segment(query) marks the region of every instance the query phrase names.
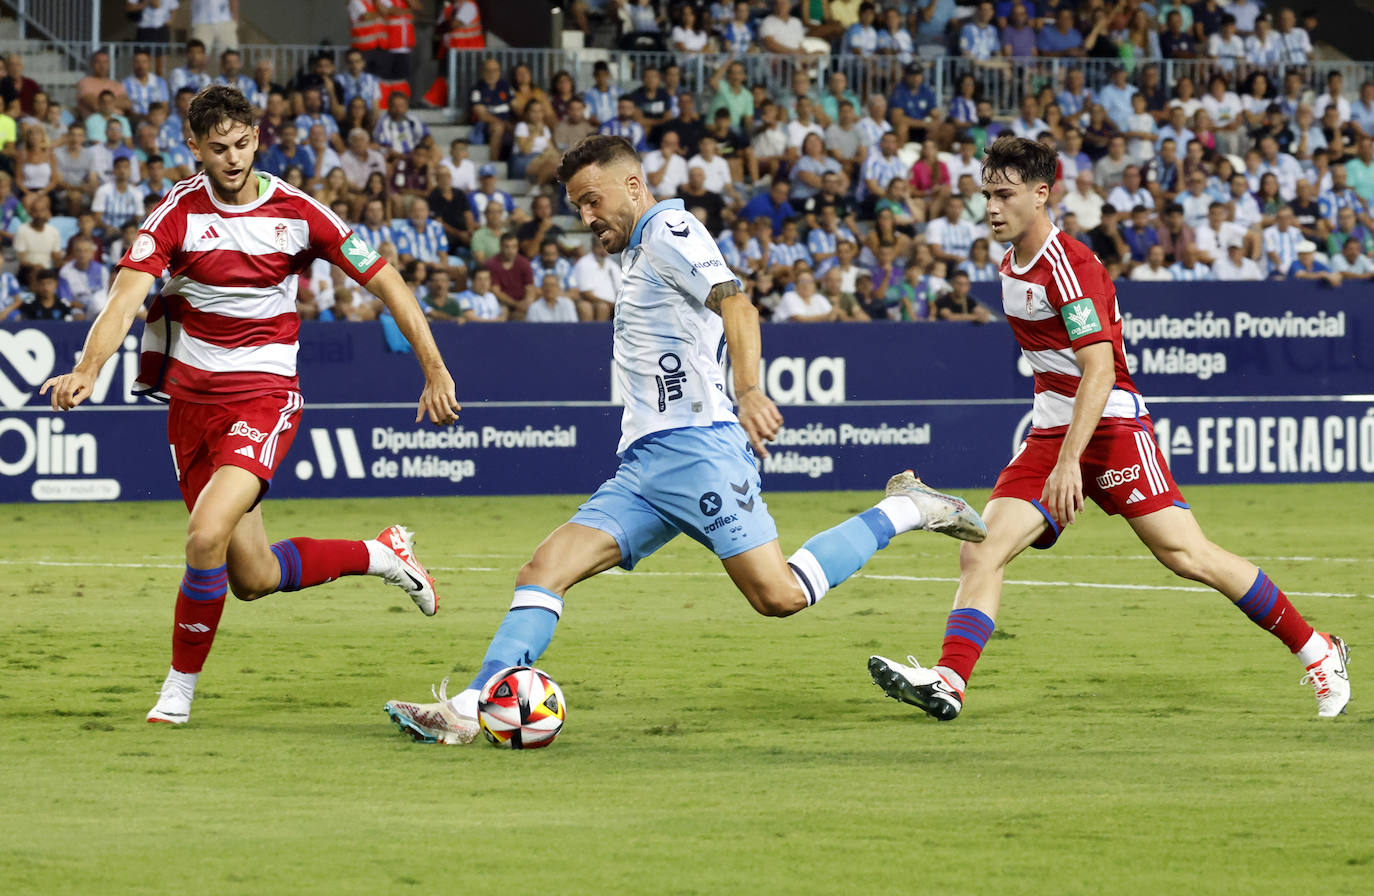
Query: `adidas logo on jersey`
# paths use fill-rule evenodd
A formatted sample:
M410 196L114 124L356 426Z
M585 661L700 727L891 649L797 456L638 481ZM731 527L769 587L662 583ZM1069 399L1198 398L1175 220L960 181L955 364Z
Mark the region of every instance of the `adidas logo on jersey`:
M255 456L252 446L245 445L236 450L235 453L242 456L250 458L250 459L255 457Z
M220 235L212 223L202 234L199 239L202 241L220 239Z
M1126 502L1127 505L1139 502L1145 500L1145 496L1143 494L1138 488L1134 488L1131 493Z

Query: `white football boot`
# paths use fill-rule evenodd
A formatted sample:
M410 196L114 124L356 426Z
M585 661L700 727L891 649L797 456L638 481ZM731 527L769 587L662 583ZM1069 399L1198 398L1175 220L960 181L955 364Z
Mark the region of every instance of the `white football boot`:
M1328 642L1329 650L1324 657L1306 667L1306 673L1299 683L1313 686L1317 702L1319 717L1334 717L1344 713L1351 695L1347 666L1349 650L1346 644L1338 637L1324 633L1318 633Z
M160 689L158 701L145 717L148 723L158 723L183 724L188 721L192 701L194 697L194 683L188 683L174 673L170 673Z
M907 656L910 666L877 655L869 657L868 668L874 682L890 697L917 707L939 721L949 721L957 717L962 707L963 691L953 683L959 679L949 670L940 671L943 667L923 668L913 656Z
M888 482L884 493L888 496L905 496L915 503L925 519L921 529L948 535L964 541L981 542L987 537L987 528L980 516L963 500L955 496L939 492L926 485L910 469L893 476Z
M376 540L397 559L393 567L379 576L387 583L399 587L406 592L426 616L434 616L438 609L439 597L435 588L435 581L416 557L414 551L414 535L410 530L400 525L394 525L380 532Z
M432 693L438 702L421 704L398 701L388 701L383 709L401 731L417 742L437 744L464 745L473 742L481 731L477 719L458 714L445 692L449 678L444 678L436 690L432 685Z

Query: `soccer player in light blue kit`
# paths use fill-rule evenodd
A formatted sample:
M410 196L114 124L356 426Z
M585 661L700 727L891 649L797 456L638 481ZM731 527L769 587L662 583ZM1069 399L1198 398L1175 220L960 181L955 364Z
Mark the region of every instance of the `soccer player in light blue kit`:
M613 368L624 403L619 471L542 543L517 575L514 599L471 684L451 699L441 683L434 703L387 702L385 712L412 739L429 743L469 743L478 735L477 694L493 674L508 666L533 664L550 643L570 586L617 565L629 569L682 532L715 551L735 585L761 615L785 617L815 604L898 534L920 528L978 542L987 534L982 520L963 500L929 489L908 470L891 478L884 498L874 507L808 540L796 553L785 559L778 544L776 526L761 495L757 458L782 424L781 413L758 385L761 338L757 312L721 256L713 238L677 198L655 203L635 149L621 137L594 134L577 143L563 158L558 174L582 219L609 253L621 255L622 280L615 307ZM726 392L722 363L727 348L739 407L737 415Z

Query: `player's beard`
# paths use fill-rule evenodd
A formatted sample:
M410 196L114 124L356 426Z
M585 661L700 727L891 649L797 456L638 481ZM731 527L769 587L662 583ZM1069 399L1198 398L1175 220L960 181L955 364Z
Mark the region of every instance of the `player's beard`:
M253 175L253 165L249 163L232 183L221 174L217 174L207 168L207 173L211 180L216 192L220 198L229 201L235 201L248 182L249 178Z
M637 219L634 214L633 207L628 207L623 214L617 215L619 219L615 225L608 224L606 228L602 233L609 233L612 239L611 243L602 242L603 247L611 256L620 253L628 246ZM598 241L601 235L597 235Z

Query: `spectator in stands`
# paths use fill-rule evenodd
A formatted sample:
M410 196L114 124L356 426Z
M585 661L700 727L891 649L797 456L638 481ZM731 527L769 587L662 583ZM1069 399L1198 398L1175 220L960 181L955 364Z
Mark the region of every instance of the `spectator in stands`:
M1172 202L1165 206L1162 218L1162 226L1158 229L1159 245L1163 248L1166 262L1171 264L1183 258L1183 248L1195 246L1196 241L1195 231L1185 223L1181 205Z
M811 269L813 262L809 250L799 238L800 217L790 217L783 222L782 230L775 242L770 246L766 260L767 267L780 285L786 285L792 282L797 263L805 262L807 268Z
M795 110L791 121L786 124L787 138L786 156L789 164L794 164L800 156L803 142L808 135L814 135L823 140L824 128L814 117L815 106L810 98L804 95L796 98Z
M563 229L555 223L552 199L548 195L538 194L532 200L530 218L515 231L519 244L519 250L527 258L533 258L540 245L548 238L560 242L566 237Z
M878 32L875 26L876 12L874 5L870 2L862 2L858 8L858 20L847 28L842 39L841 52L847 55L854 55L864 57L873 57L877 50Z
M126 111L130 110L130 100L122 83L109 77L110 71L110 59L108 53L102 50L92 54L89 65L89 72L78 81L76 86L78 115L88 115L97 110L98 96L107 91L112 94L113 102L109 109Z
M532 100L525 105L524 118L516 127L514 133L514 144L510 158L509 169L512 178L524 178L541 188L554 183L561 156L553 143L553 132L546 120L548 106L541 101Z
M776 236L782 232L783 222L795 216L796 212L793 206L789 203L790 185L786 179L778 178L771 183L768 191L757 193L741 210L739 215L752 222L761 217L766 218L770 221L772 234Z
M1135 205L1132 209L1129 224L1121 230L1122 237L1129 249L1129 261L1138 264L1146 261L1150 248L1159 244L1158 230L1151 225L1150 210L1142 205Z
M1181 187L1182 169L1176 150L1176 142L1172 139L1166 138L1160 145L1158 154L1145 165L1142 171L1142 176L1147 188L1154 200L1154 204L1157 209L1175 197Z
M96 103L96 110L85 119L85 129L88 134L98 135L107 133L107 124L111 121L118 121L121 125L123 134L132 135L133 130L127 117L117 111L115 104L115 95L109 91L102 91Z
M963 271L957 270L949 278L949 291L940 295L933 304L933 319L944 321L965 321L982 324L993 320L991 313L971 295L969 275Z
M760 107L761 122L754 132L746 160L750 168L750 181L757 185L763 175L779 179L782 166L786 163L788 140L786 128L780 121L780 108L766 99Z
M17 183L23 205L30 209L37 196L52 196L60 184L58 168L45 131L41 128L29 128L24 134L16 157Z
M680 146L684 155L691 156L698 152L700 142L707 132L706 124L698 117L695 97L690 93L684 93L678 100L678 113L657 126L648 136L649 145L657 146L662 140L664 134L670 131L677 134Z
M132 64L132 74L122 82L122 88L129 102L131 113L137 116L147 116L150 104L154 102L171 103L171 95L167 82L159 75L152 71L152 58L148 50L140 49L134 53Z
M1165 21L1165 26L1159 37L1161 57L1171 59L1193 59L1199 55L1197 42L1191 31L1185 27L1181 10L1176 8L1168 11Z
M387 114L379 119L374 134L374 139L387 154L389 161L411 151L430 133L428 127L409 111L409 98L402 92L394 92L388 97ZM497 145L493 142L493 152Z
M912 209L914 222L927 221L927 209L931 217L938 216L952 191L953 185L948 167L939 157L939 149L934 140L927 140L922 143L919 157L910 170L908 177L912 199L920 205L920 210Z
M662 86L660 69L647 65L642 71L642 85L625 96L635 105L637 119L647 133L669 119L672 98Z
M329 144L334 146L337 151L345 148L340 138L338 124L334 117L324 109L321 90L315 88L310 88L302 92L304 111L294 119L299 134L306 137L308 142L314 143L310 136L315 127L323 130ZM317 158L317 167L321 167L321 161Z
M426 198L432 215L444 229L451 251L457 253L470 244L474 221L468 196L464 191L453 186L453 174L451 169L442 165L432 166L434 187Z
M241 54L235 49L227 49L220 54L220 74L214 79L213 83L232 87L236 89L252 102L255 91L254 80L243 71ZM333 90L329 89L322 91L326 99L337 98ZM332 80L332 60L326 57L331 73L330 77ZM326 106L331 111L335 108L341 108L341 104L337 106ZM332 88L332 83L327 80L327 84Z
M497 323L506 321L511 318L508 309L504 307L493 289L491 271L486 268L478 268L473 272L471 288L460 292L456 299L461 321L465 323ZM466 271L462 281L466 283Z
M1323 245L1329 231L1316 199L1316 189L1308 179L1298 180L1297 195L1290 205L1294 213L1295 222L1306 238Z
M473 233L470 245L470 254L474 264L485 265L488 260L500 253L500 237L506 232L507 214L503 206L496 202L486 204L482 217L482 226L476 229Z
M371 174L375 172L385 174L387 170L386 162L381 152L371 147L369 133L359 128L355 128L348 133L347 150L339 159L338 164L342 168L346 181L355 192L361 192Z
M1311 240L1302 240L1296 247L1296 258L1286 271L1286 279L1307 280L1317 281L1331 287L1338 287L1341 283L1341 275L1332 271L1328 265L1316 258L1315 254L1317 247Z
M240 45L238 34L238 4L232 0L213 0L209 2L193 0L190 4L190 36L193 42L199 44L202 52L220 52Z
M547 273L540 280L539 295L526 312L525 322L538 323L576 323L579 319L577 307L573 300L566 295L564 284L556 274Z
M1095 189L1092 171L1085 169L1079 171L1074 181L1074 187L1066 192L1062 201L1064 209L1069 213L1075 214L1083 229L1090 232L1097 227L1101 220L1104 201L1099 192Z
M1148 282L1164 282L1174 280L1173 274L1166 265L1166 259L1163 247L1157 244L1149 246L1144 262L1133 267L1129 277L1133 281Z
M55 268L62 263L63 247L59 231L50 223L51 215L50 201L46 194L38 194L32 198L28 204L30 219L17 229L13 241L13 247L17 256L19 267L17 275L21 285L32 287L33 276L36 271L47 268Z
M1135 86L1127 83L1127 70L1123 67L1113 69L1109 82L1098 91L1097 100L1102 107L1108 120L1117 131L1126 130L1133 110L1131 96L1139 91Z
M838 313L828 299L817 291L814 275L809 271L804 271L796 276L793 288L785 292L774 310L771 318L772 322L790 322L801 323L834 321L839 319Z
M575 96L569 103L566 115L553 127L552 138L555 149L560 152L565 152L585 137L596 132L596 127L586 118L586 105L584 99Z
M897 132L899 141L903 145L908 142L925 140L943 120L943 112L933 91L924 82L924 69L916 62L903 67L903 78L892 91L887 102L893 129ZM856 99L852 108L857 112L859 105Z
M1221 202L1212 202L1208 209L1206 221L1195 229L1195 244L1199 259L1208 264L1212 264L1226 257L1225 246L1234 241L1242 245L1246 242L1247 233L1246 228L1227 219L1227 205Z
M1074 12L1069 6L1059 6L1054 18L1054 24L1042 27L1037 36L1037 50L1039 56L1058 57L1079 57L1084 55L1082 35L1074 25Z
M253 69L253 94L250 100L256 108L264 108L268 97L275 92L285 96L285 87L274 80L274 66L270 58L264 57L256 62Z
M510 79L511 91L511 119L516 121L523 120L525 109L530 102L537 101L548 107L549 98L545 91L534 83L531 68L521 61L512 67Z
M624 50L659 51L664 50L662 30L658 11L651 0L624 0L619 6L619 13L623 28L620 46Z
M1208 281L1214 279L1211 267L1200 259L1197 247L1192 245L1188 245L1183 248L1181 257L1170 266L1169 271L1174 281Z
M450 270L449 253L450 249L443 225L429 216L429 205L423 197L417 197L411 200L408 217L393 226L393 234L400 259L403 263L413 260L423 261L431 269Z
M113 177L113 163L115 159L123 157L131 158L131 178L136 181L141 179L136 152L128 145L122 123L116 119L106 123L105 142L92 145L93 152L96 162L96 168L102 183L109 182Z
M135 186L144 195L145 201L150 197L160 200L173 188L174 182L165 176L165 166L161 155L156 153L148 156L141 167L144 178Z
M926 229L925 238L934 258L945 263L951 269L968 259L972 244L978 235L974 225L962 217L962 204L956 202L946 202L943 217L932 220Z
M898 144L896 135L889 131L881 136L878 145L878 151L870 154L862 166L856 195L861 209L871 209L877 198L882 196L886 191L886 185L895 177L905 178L910 175L907 167L897 155ZM881 95L875 98L881 101Z
M279 142L263 154L257 165L259 170L282 177L288 168L294 166L300 168L304 177L308 180L313 178L315 171L314 160L309 149L297 143L297 124L288 120L283 123L279 131Z
M745 69L743 64L737 61L731 60L714 72L709 85L714 88L714 96L709 108L709 113L713 118L717 111L723 109L729 112L731 129L743 130L753 121L755 110L753 95L745 84ZM724 74L725 84L719 83Z
M16 297L12 305L0 314L0 319L8 318L17 308L19 318L25 320L72 320L73 309L58 296L58 272L50 267L36 272L33 279L32 296L26 302L21 295Z
M489 57L483 63L481 78L474 84L470 93L469 108L469 118L474 127L469 138L476 143L488 143L491 148L491 156L493 160L499 159L513 119L513 87L501 77L501 66L497 59ZM388 99L388 112L390 116L392 101L397 94L392 94Z
M1374 264L1366 254L1362 254L1359 240L1352 238L1345 240L1338 253L1331 253L1330 262L1331 271L1342 277L1343 282L1352 280L1367 281L1374 277Z
M25 76L23 72L24 64L23 57L17 53L12 53L5 57L5 77L0 80L0 95L6 98L15 97L19 99L21 111L28 116L34 113L34 97L42 90L36 81Z
M81 124L75 123L70 126L62 143L52 154L57 177L54 199L56 206L66 214L75 214L86 208L100 183L96 170L94 154L91 149L85 146L85 129Z
M381 87L379 78L365 70L365 57L361 51L354 49L345 54L345 70L332 78L341 90L343 106L347 107L356 98L362 98L368 109L378 109L381 103Z
M1107 145L1107 153L1094 164L1094 182L1099 190L1108 192L1117 188L1121 185L1126 170L1136 164L1126 152L1126 137L1119 134L1111 137Z
M584 95L589 120L598 127L616 116L620 94L619 88L612 83L609 65L602 59L595 63L593 68L594 86L588 89ZM496 71L499 75L499 66Z
M579 97L571 74L565 70L560 70L552 76L549 97L549 104L553 119L558 122L568 115L570 105L573 99Z
M997 28L993 21L993 3L989 0L981 0L977 3L972 19L965 23L960 32L958 46L959 54L973 61L976 68L990 68L1005 69L1007 64L1000 58L1002 50L1002 40Z
M1143 207L1147 213L1155 210L1155 201L1153 195L1142 184L1142 175L1138 166L1130 165L1123 172L1121 184L1109 192L1106 201L1116 207L1133 209L1138 206Z
M1296 226L1292 210L1287 206L1282 206L1277 211L1274 224L1264 229L1262 239L1264 258L1269 263L1269 277L1283 279L1297 259L1297 246L1305 241L1301 232Z
M355 233L367 244L375 248L385 243L395 243L395 237L391 230L389 218L385 214L386 208L382 199L374 198L365 202L360 217L362 221L354 226Z
M579 307L579 317L583 320L605 321L610 319L620 283L620 265L606 253L599 240L594 237L590 240L591 252L583 254L573 266L573 285L577 293L576 300Z
M1016 136L1031 140L1037 140L1040 134L1048 129L1046 122L1038 117L1039 109L1038 103L1033 96L1027 95L1021 100L1019 116L1010 124L1011 132Z
M1295 12L1290 8L1285 7L1279 10L1277 28L1274 34L1278 48L1278 57L1275 61L1288 65L1301 66L1308 63L1312 53L1312 46L1310 37L1305 29L1297 25Z
M791 15L791 0L774 0L771 14L763 19L758 29L758 41L767 52L777 54L804 55L803 40L805 36L803 25L800 19Z
M340 155L331 144L331 138L323 125L316 123L303 132L308 136L307 145L314 164L315 172L311 182L317 184L321 181L334 169L343 167Z
M1359 222L1354 208L1346 205L1338 211L1336 225L1327 238L1326 245L1328 254L1333 257L1343 250L1346 243L1353 240L1364 254L1374 253L1374 236L1369 227Z
M1257 263L1243 254L1242 245L1239 240L1233 239L1226 243L1226 255L1212 264L1213 278L1219 281L1257 281L1263 279L1263 273Z
M138 45L135 51L149 53L157 57L159 76L162 71L162 57L171 43L170 19L179 5L179 0L126 0L126 11L131 17L137 12L135 39ZM135 114L146 114L135 109Z
M1292 201L1296 196L1297 184L1303 177L1302 165L1290 154L1280 151L1278 141L1274 136L1266 135L1259 142L1261 161L1258 169L1260 173L1273 173L1277 179L1279 193L1284 201Z
M93 319L106 304L110 277L109 268L97 259L95 243L90 237L78 236L70 240L71 259L64 264L58 273L58 297L73 309L73 318L79 320Z
M513 319L523 319L525 311L534 298L535 290L532 270L528 260L519 250L519 242L516 234L509 232L501 236L499 253L487 261L485 267L491 276L491 290Z
M901 65L909 64L914 59L915 41L912 35L904 26L900 11L895 7L890 6L884 10L881 20L883 25L878 29L877 54L881 56L890 56Z
M644 152L646 148L644 127L636 120L637 113L633 101L627 96L623 96L618 100L616 118L603 122L599 128L599 133L621 137L626 140L639 152Z
M130 220L142 217L144 206L143 200L144 194L130 179L131 158L121 157L113 161L113 180L100 186L96 191L90 208L96 219L97 226L109 230L117 230Z
M857 232L858 227L853 203L843 189L840 175L832 172L823 175L821 191L801 204L801 210L804 214L808 227L818 226L820 212L827 207L834 207L841 222L852 232Z
M206 44L201 40L193 38L186 45L184 53L185 64L172 70L169 80L169 88L174 95L182 89L190 89L193 94L212 83L212 79L205 67L206 61Z
M547 235L539 245L539 251L530 261L535 284L542 287L543 278L547 275L555 276L561 288L570 287L572 278L572 263L561 255L559 240Z
M971 282L1000 282L999 263L991 257L988 239L980 237L973 242L968 260L959 265L957 269L965 273L969 278Z
M497 188L497 169L494 163L486 163L479 169L479 186L477 190L470 193L469 198L474 217L485 220L485 209L488 204L494 202L502 206L505 213L511 217L514 224L522 223L525 218L523 210L518 209L512 197L507 193Z
M678 11L678 23L672 28L669 41L672 49L682 57L705 51L708 43L708 34L698 26L696 9L689 4L683 4Z

